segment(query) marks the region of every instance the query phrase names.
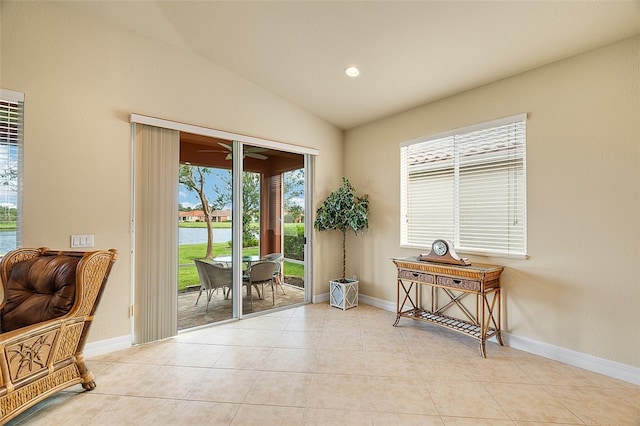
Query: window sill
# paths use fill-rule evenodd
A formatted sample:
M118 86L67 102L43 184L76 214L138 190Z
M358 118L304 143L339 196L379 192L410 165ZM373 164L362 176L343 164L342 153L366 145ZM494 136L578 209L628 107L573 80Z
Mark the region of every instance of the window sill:
M473 256L476 257L483 257L500 258L522 260L528 260L530 255L524 254L511 254L492 252L488 252L468 250L461 249L455 248L456 253L461 257ZM401 245L400 248L405 249L409 249L420 250L420 253L429 253L432 247L428 247L405 245Z

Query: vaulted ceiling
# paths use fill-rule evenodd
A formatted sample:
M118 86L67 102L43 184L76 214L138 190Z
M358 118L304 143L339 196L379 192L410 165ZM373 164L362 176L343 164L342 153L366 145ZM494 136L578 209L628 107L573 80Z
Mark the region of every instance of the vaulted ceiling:
M268 1L74 1L61 4L111 23L196 53L327 121L342 129L347 129L439 99L536 68L640 33L640 1L513 1ZM346 77L344 68L356 64L362 72L358 78Z

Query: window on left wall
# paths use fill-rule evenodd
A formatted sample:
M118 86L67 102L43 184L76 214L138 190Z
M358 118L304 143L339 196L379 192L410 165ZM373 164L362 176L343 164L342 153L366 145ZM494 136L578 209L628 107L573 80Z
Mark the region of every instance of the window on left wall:
M22 177L23 128L24 94L10 90L0 89L0 256L22 245L21 209Z

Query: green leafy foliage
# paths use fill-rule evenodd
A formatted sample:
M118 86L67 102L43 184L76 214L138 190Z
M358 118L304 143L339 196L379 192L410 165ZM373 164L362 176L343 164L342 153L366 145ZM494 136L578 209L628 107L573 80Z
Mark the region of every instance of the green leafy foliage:
M284 235L284 257L299 260L304 260L304 236L290 235Z
M349 230L353 231L355 235L362 231L368 229L369 200L367 194L359 198L355 193L355 189L347 178L343 177L341 186L336 190L330 194L316 212L316 218L314 221L314 228L319 231L334 230L341 232L342 236L343 260L342 281L346 282L346 235Z
M243 247L251 247L257 245L258 241L257 237L259 230L254 224L259 220L260 206L260 174L246 171L243 174L242 205L243 205L242 225ZM222 176L219 185L214 186L214 191L217 195L215 202L219 206L228 206L232 205L233 199L232 171L227 169L227 174Z

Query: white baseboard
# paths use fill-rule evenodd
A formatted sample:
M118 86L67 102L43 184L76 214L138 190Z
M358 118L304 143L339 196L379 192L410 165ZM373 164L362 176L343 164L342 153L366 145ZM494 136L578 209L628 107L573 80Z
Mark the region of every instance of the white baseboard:
M373 306L386 311L392 312L396 312L396 302L391 302L384 300L361 294L359 296L359 303L361 302L368 305Z
M102 340L94 342L88 342L85 347L84 353L85 357L89 357L101 355L112 352L128 348L132 346L131 337L130 335L127 335L118 337Z
M635 367L601 358L531 339L503 332L502 333L503 343L507 346L530 353L590 371L638 385L640 385L640 368ZM360 294L359 297L359 302L392 312L396 312L396 303ZM495 341L495 339L489 339Z
M328 302L329 300L329 292L321 294L312 296L312 303L314 304Z
M531 339L502 332L503 341L507 346L554 360L580 368L635 384L640 386L640 368L635 367L601 358Z
M389 302L384 300L371 297L363 294L359 294L358 302L379 308L386 311L395 312L396 308L396 304L393 302ZM313 296L312 301L313 304L328 302L330 297L328 292Z

